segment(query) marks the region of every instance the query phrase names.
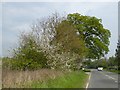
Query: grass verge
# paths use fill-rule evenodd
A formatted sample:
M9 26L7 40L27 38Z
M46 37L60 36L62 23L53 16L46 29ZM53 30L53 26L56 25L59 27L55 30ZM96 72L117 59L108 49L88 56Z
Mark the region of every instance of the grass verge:
M111 70L105 69L105 71L107 71L115 73L120 74L120 70Z
M46 69L42 69L31 71L27 70L27 71L10 70L6 70L4 69L2 73L2 87L5 88L29 88L29 85L25 85L31 83L34 81L40 81L42 82L47 80L50 79L56 78L65 74L67 74L62 72L63 71L56 70Z
M32 88L85 88L88 78L88 75L84 73L86 72L80 71L75 71L73 72L72 72L62 76L54 78L55 79L49 79L45 81L41 82L37 81L32 82L29 87Z

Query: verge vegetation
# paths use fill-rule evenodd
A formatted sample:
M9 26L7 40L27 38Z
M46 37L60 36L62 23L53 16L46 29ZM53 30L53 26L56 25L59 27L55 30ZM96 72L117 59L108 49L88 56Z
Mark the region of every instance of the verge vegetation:
M36 81L32 83L30 87L35 88L85 88L86 86L86 84L88 80L86 79L88 79L88 75L81 71L74 71L76 72L72 72L59 77L53 79L49 79L45 81L41 82L40 81L36 82Z
M108 29L104 28L102 24L102 20L95 17L87 16L82 15L78 13L69 14L66 16L61 16L57 13L54 14L46 18L39 20L36 21L31 27L31 32L27 33L24 32L20 34L18 47L13 49L11 52L13 56L9 57L5 57L2 59L3 63L2 67L4 72L3 73L3 87L21 87L25 85L26 85L27 81L33 82L32 87L66 87L79 87L80 84L82 88L83 86L87 77L87 75L83 72L78 72L84 64L83 62L88 60L95 59L99 60L102 57L106 54L107 54L109 50L108 45L109 47L109 39L111 35L110 31ZM40 85L40 81L37 85L36 81L39 81L42 77L47 77L50 78L49 80L45 78L45 82L44 82ZM47 69L48 72L47 76L46 76L46 72L40 70L45 70L43 69ZM89 72L89 69L84 71ZM58 75L57 72L61 73L63 73ZM67 73L65 76L63 72ZM53 75L52 79L51 79L51 75ZM73 85L72 83L74 83L74 86ZM56 74L53 73L56 72ZM42 76L39 75L44 75Z

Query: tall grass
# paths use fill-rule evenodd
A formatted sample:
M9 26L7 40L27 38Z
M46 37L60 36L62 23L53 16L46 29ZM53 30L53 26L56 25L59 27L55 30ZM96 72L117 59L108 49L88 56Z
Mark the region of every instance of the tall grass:
M36 81L32 83L30 87L35 88L85 88L88 77L87 73L86 75L85 72L79 71L75 71L70 73L69 73L65 75L58 77L54 79L44 80L46 81L40 82L41 81L36 82Z
M3 84L2 88L85 88L85 85L87 81L88 75L84 73L86 72L81 71L65 72L53 70L47 69L40 69L42 70L28 71L19 71L7 70L3 71L2 76L3 74L2 79L2 86Z
M3 86L1 87L6 88L27 88L29 87L25 85L28 83L30 83L34 81L38 81L42 82L48 79L53 79L64 74L63 72L54 70L46 69L39 69L41 70L29 71L19 71L15 70L17 71L13 70L4 70L2 74L2 84Z

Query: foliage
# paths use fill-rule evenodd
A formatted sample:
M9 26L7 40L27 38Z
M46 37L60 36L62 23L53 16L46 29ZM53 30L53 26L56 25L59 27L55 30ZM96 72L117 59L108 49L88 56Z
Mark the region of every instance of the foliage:
M37 44L33 35L30 33L31 34L26 35L28 34L21 34L20 42L20 46L16 49L14 49L14 55L11 65L12 63L12 69L24 70L29 69L45 68L47 67L47 59L44 53L43 51L42 53L42 51Z
M73 25L66 21L62 21L56 28L56 35L54 37L53 42L55 42L55 44L59 44L60 45L60 49L64 52L71 52L81 55L79 56L84 56L84 55L86 51L85 45L84 41L80 38L78 37L77 32L76 32L74 27L73 26Z
M115 73L120 74L120 70L112 69L107 69L107 71Z
M97 68L97 64L96 61L92 62L91 60L87 60L83 62L83 66L81 67L86 68Z
M57 47L58 47L58 51L57 49L55 53L59 54L66 55L63 59L62 57L62 63L65 62L65 63L69 69L74 69L74 70L78 68L79 68L83 58L86 54L87 50L85 46L85 44L83 40L78 37L80 36L78 36L76 31L75 30L75 29L72 24L71 24L68 22L64 20L62 22L58 24L55 30L56 30L56 34L55 34L53 39L51 43L53 45ZM60 59L59 62L60 64Z
M11 67L11 63L12 59L7 57L3 57L2 60L2 67L3 71L5 69L10 69Z
M87 60L83 62L83 66L86 66L88 68L95 68L102 67L107 68L108 64L108 62L104 59L99 59L101 60L97 60L91 61L92 60Z
M82 71L87 72L91 72L91 70L89 69L85 69Z
M84 41L78 37L76 33L73 29L75 28L67 22L65 22L66 17L61 17L56 13L51 16L50 16L42 21L38 20L38 21L35 25L34 24L32 28L35 38L36 36L36 41L39 46L40 48L41 46L43 53L44 51L48 59L47 62L48 67L52 68L53 69L60 69L64 70L71 69L77 69L79 63L80 65L83 57L84 55L85 57L86 50Z
M115 57L111 56L113 57L109 57L108 62L108 66L113 66L117 65L117 63L115 59Z
M83 62L83 66L87 66L89 68L94 68L103 67L107 69L117 69L118 64L115 59L116 59L116 58L112 56L113 57L108 57L110 58L106 60L105 58L98 60L90 61L92 60L87 60Z
M84 39L86 46L89 50L88 58L94 58L92 59L98 58L98 59L109 51L108 47L109 45L109 37L111 36L110 31L104 28L102 24L101 25L102 20L95 17L85 16L82 15L78 13L73 13L75 14L70 14L67 16L67 20L74 25L74 26L78 31L81 39L81 37Z
M24 70L29 69L48 68L54 69L69 70L73 70L80 69L82 62L86 57L89 58L99 58L103 55L109 51L108 49L110 33L109 30L103 28L103 25L101 24L101 20L96 18L97 17L84 16L77 13L68 15L67 18L63 17L62 17L57 13L53 14L53 15L41 20L37 20L37 22L32 25L31 29L32 31L28 33L22 33L19 41L19 45L18 48L14 49L13 56L10 64L11 64L12 69L19 69Z
M118 41L116 52L115 57L116 55L116 59L115 59L118 66L118 70L120 70L120 38ZM119 37L120 37L120 36L119 35Z
M107 61L104 59L102 59L98 61L98 67L102 67L101 66L104 68L107 68Z

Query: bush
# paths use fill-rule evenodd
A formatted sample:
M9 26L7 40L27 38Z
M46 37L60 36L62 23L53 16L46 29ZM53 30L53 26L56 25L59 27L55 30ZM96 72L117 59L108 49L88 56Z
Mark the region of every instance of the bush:
M36 62L35 62L31 59L28 60L28 59L24 60L12 60L11 65L12 63L11 68L13 70L33 70L37 69L42 68L41 64L40 64Z
M14 49L13 55L14 55L11 61L10 62L10 69L15 70L28 70L26 69L32 70L41 68L45 68L48 67L47 64L47 58L44 52L40 48L35 39L33 35L31 34L27 34L29 35L25 34L25 35L23 34L21 35L20 46L18 48Z
M7 57L3 57L5 58L2 58L2 69L10 69L11 65L11 59Z
M91 70L87 69L82 70L85 72L91 72Z

